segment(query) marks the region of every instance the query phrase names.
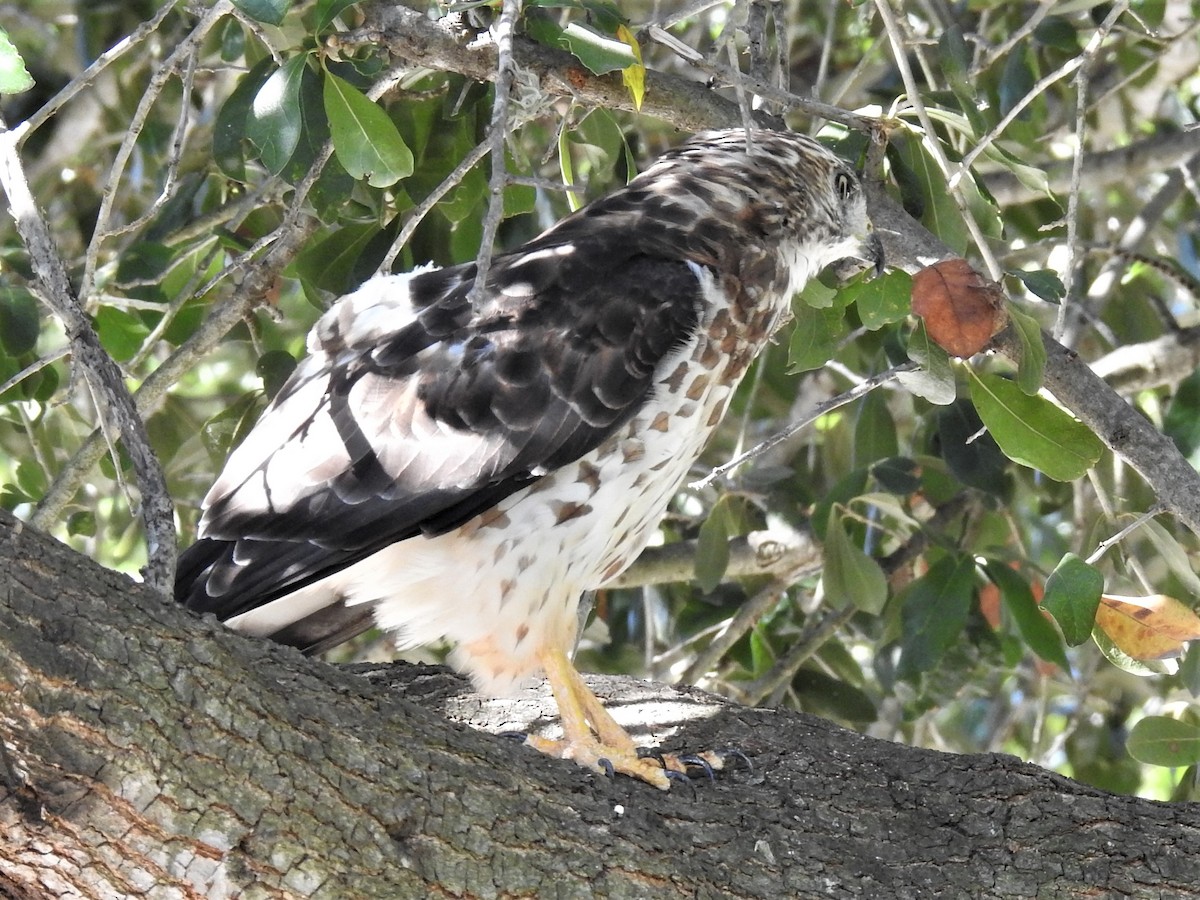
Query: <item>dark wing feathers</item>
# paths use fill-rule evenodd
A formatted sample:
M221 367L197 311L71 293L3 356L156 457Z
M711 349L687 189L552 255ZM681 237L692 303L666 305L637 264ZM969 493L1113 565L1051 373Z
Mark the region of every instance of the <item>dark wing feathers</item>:
M318 352L303 361L210 493L200 541L182 555L176 596L193 608L228 618L275 599L414 535L451 530L553 469L587 454L631 417L646 399L658 363L694 333L702 303L696 272L678 255L643 255L645 222L631 219L627 230L576 215L522 249L494 259L482 300L474 310L467 299L476 268L468 265L416 274L407 282L411 311L397 305L390 326L376 306L364 312L344 303L317 327Z

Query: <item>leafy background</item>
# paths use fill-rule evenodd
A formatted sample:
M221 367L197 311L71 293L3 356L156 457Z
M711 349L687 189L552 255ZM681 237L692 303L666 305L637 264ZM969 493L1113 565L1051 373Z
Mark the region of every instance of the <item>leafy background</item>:
M685 549L683 568L664 581L638 566L619 588L600 591L580 650L582 667L697 683L745 701L806 709L878 737L947 750L1011 752L1110 790L1195 799L1200 743L1200 653L1195 652L1196 536L1162 515L1139 477L1036 391L1038 376L983 355L952 364L908 311L913 278L899 271L840 290L815 282L795 304L796 325L756 366L695 473L697 481L744 449L807 419L823 400L912 359L923 373L891 381L826 414L727 475L681 491L662 527L662 543ZM915 218L1002 283L1024 328L1052 328L1195 461L1200 453L1200 376L1194 351L1200 235L1197 4L1180 2L1108 3L693 3L665 13L656 3L526 2L517 38L566 52L584 78L611 73L621 102L588 104L518 68L512 84L498 248L517 246L577 206L614 188L679 138L687 98L657 93L653 73L673 73L818 134L874 170ZM377 271L472 260L487 232L494 88L441 63L400 60L344 37L373 7L335 0L91 3L21 0L0 5L0 111L19 137L26 173L99 336L137 394L175 502L181 541L193 537L200 499L230 451L302 354L306 330L331 301ZM0 231L0 503L108 565L134 574L147 562L133 474L124 449L110 450L61 326L39 300L26 249L7 218ZM800 549L787 575L729 576L730 540L747 534ZM889 141L881 160L871 155L866 134L794 111L810 96L882 120ZM469 3L429 9L466 42L488 33L497 9ZM1077 147L1089 154L1135 145L1136 154L1070 177ZM390 656L387 636L376 635L335 652L336 659ZM267 290L250 291L248 271L271 259ZM680 112L654 117L633 110L651 102ZM969 169L954 181L945 165L967 158Z

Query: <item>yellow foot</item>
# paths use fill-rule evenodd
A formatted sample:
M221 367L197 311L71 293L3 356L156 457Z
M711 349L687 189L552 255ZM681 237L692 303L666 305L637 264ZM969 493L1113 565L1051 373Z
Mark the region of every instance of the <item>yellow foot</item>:
M636 748L631 755L624 747L606 746L592 735L580 741L556 740L530 735L525 738L526 744L552 757L573 760L583 767L612 777L618 773L636 778L660 789L669 790L672 781L690 782L693 777L714 778L716 772L723 770L731 759L740 759L749 767L749 760L740 751L732 750L685 754L663 753L643 748Z
M546 650L539 656L559 708L564 736L560 741L534 736L526 737L526 744L553 757L573 760L585 768L609 775L619 773L636 778L663 790L668 790L672 780L689 780L689 773L712 777L713 773L724 768L729 758L746 758L737 751L713 752L693 755L659 754L653 751L640 751L626 732L611 716L600 701L586 686L563 652L558 650Z

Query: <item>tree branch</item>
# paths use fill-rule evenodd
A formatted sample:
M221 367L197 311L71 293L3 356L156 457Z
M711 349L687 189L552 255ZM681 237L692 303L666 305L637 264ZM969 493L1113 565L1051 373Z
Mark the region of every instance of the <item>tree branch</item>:
M556 896L613 898L875 896L1088 896L1107 891L1138 898L1199 896L1200 804L1161 804L1097 791L1006 756L941 754L863 737L808 715L738 707L698 691L678 691L622 678L588 678L589 683L640 737L693 748L737 746L754 764L665 794L628 779L606 779L477 730L547 729L553 707L544 687L509 701L482 700L446 670L400 664L339 669L281 646L244 638L208 619L203 621L0 512L0 738L8 763L0 769L0 893L39 897L50 883L60 895L226 897Z
M173 507L162 468L150 445L143 421L125 384L122 372L103 347L71 284L64 263L29 188L17 148L18 136L0 119L0 181L8 198L11 212L41 289L41 297L63 324L75 361L82 366L100 421L113 426L110 444L115 457L115 440L121 439L132 461L140 495L140 512L147 540L148 561L145 570L146 583L161 593L169 593L174 580L176 554ZM114 466L120 471L120 460L114 457Z

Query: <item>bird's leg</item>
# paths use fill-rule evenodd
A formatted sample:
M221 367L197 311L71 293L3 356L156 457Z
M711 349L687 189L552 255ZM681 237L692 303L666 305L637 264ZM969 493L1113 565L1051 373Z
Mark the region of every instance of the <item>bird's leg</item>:
M548 681L558 706L564 735L560 741L530 735L525 742L544 753L560 758L572 759L586 768L605 773L619 772L641 780L661 789L669 789L670 779L665 768L671 764L667 759L640 758L635 744L627 733L611 716L600 701L588 688L563 651L559 649L547 649L539 655Z

